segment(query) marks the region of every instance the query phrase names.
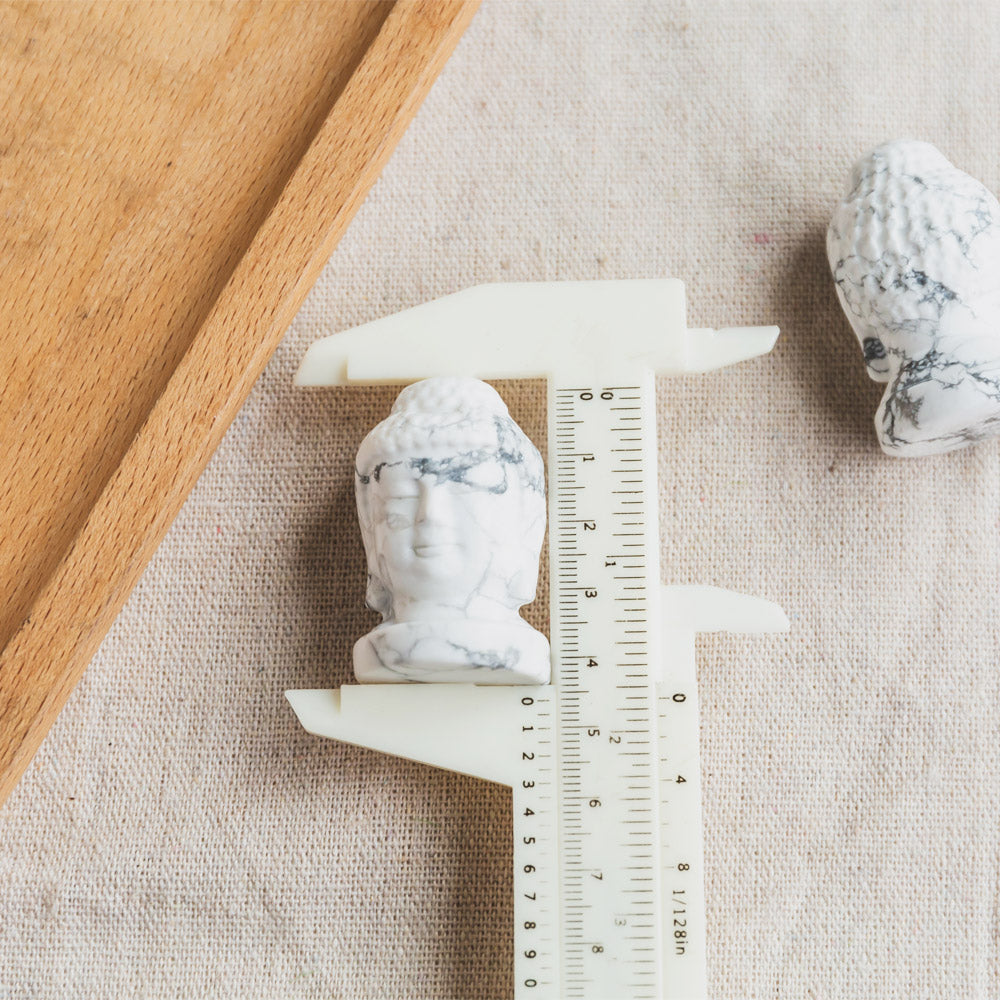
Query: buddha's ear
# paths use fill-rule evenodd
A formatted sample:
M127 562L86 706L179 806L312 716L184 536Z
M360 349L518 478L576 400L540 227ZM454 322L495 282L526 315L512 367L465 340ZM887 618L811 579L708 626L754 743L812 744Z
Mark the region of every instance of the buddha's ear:
M390 619L393 615L393 603L391 593L379 577L369 570L366 594L366 603L368 607L382 615L384 620Z

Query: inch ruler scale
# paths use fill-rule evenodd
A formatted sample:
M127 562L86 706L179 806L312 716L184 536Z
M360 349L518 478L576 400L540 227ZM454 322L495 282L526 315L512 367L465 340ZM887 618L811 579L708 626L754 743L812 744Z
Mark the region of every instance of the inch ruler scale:
M514 997L597 1000L693 1000L705 996L705 907L694 639L697 632L723 629L758 632L787 630L787 618L774 603L710 587L664 587L660 582L654 375L706 371L765 353L778 335L775 327L688 331L681 282L661 280L482 285L319 341L310 347L296 380L301 385L403 382L448 373L488 378L544 377L548 380L550 619L553 673L551 685L506 687L462 685L348 685L337 691L291 691L286 694L304 727L311 732L507 784L513 789Z

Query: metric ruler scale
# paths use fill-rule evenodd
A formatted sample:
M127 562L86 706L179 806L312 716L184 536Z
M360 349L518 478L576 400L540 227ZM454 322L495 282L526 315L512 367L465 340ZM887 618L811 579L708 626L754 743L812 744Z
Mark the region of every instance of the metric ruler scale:
M513 792L514 986L516 999L695 1000L705 996L705 930L694 636L708 630L773 631L788 627L783 614L773 603L708 587L663 587L660 582L654 375L705 371L767 352L777 329L687 330L681 282L651 280L480 286L319 341L309 351L296 380L305 385L411 381L429 375L461 374L489 378L544 376L548 383L548 450L551 682L550 686L348 685L336 691L289 691L288 697L306 730L505 783Z
M534 728L525 728L524 777L515 790L515 978L519 995L640 998L666 996L664 978L662 860L664 818L660 774L660 709L656 681L662 671L655 419L652 372L632 369L629 379L596 384L550 385L549 439L551 634L553 653L553 699L540 702L537 714L538 745L528 748ZM671 947L694 971L684 988L702 994L703 936L692 946L687 926L704 918L700 866L683 860L684 940ZM673 802L672 826L685 826L700 839L700 801L696 798ZM555 856L555 878L540 877ZM558 917L551 899L544 902L538 896L557 894ZM555 837L538 838L546 824ZM559 961L559 977L546 974Z

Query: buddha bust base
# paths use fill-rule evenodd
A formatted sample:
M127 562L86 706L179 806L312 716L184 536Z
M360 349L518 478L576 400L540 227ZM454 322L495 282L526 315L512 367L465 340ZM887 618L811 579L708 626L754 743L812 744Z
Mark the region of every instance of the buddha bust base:
M540 684L549 682L550 654L548 640L521 619L516 617L513 622L498 623L489 621L409 622L381 625L359 640L354 647L354 666L357 679L362 683L397 683L401 682L497 684Z

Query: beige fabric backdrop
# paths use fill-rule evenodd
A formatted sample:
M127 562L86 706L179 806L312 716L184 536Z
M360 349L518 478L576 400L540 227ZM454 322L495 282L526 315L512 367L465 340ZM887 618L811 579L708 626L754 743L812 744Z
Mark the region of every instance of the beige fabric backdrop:
M790 637L715 637L700 644L711 996L721 998L992 998L1000 996L997 943L1000 686L1000 443L912 463L881 456L870 425L878 396L836 303L823 252L824 226L852 160L880 140L907 135L927 139L994 190L1000 189L1000 25L988 3L560 3L486 1L21 784L0 813L0 998L499 998L512 996L509 799L504 789L304 735L281 696L284 689L347 682L351 641L373 621L363 609L363 561L350 498L351 452L394 395L386 390L294 391L290 376L313 338L482 281L677 276L686 280L692 326L778 323L783 335L774 355L716 375L659 383L664 574L669 581L710 583L775 598L790 613ZM516 414L538 436L543 422L538 385L505 386Z

